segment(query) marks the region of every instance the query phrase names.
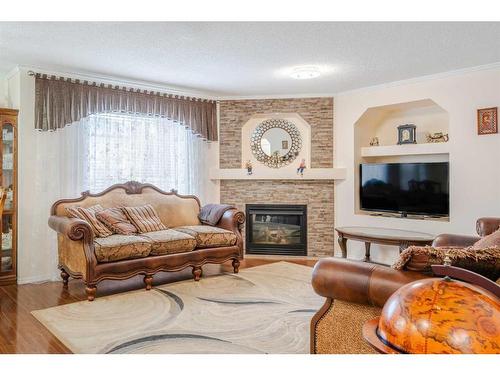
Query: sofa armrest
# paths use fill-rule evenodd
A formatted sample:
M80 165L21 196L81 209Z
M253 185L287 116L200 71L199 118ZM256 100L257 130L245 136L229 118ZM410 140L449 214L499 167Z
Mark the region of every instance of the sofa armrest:
M236 209L230 209L225 212L219 221L216 226L220 228L232 231L241 235L240 225L242 225L245 221L245 215L243 212Z
M478 234L483 237L488 235L494 232L500 228L500 218L488 217L482 217L484 218L479 218L476 223L476 229Z
M480 239L480 237L474 236L459 235L451 234L439 234L434 240L432 244L433 247L449 247L454 246L467 247L472 245Z
M243 212L236 209L230 209L225 211L223 215L217 224L217 227L231 231L237 236L237 240L236 245L240 247L240 254L243 258L243 238L241 232L240 226L245 222L245 215Z
M91 226L86 221L76 218L72 218L61 216L53 215L49 217L48 223L49 227L56 231L56 232L66 236L70 239L76 241L83 240L88 243L93 243L94 235Z
M429 277L423 274L407 271L398 271L386 266L363 262L337 258L324 258L317 262L313 270L312 285L315 292L323 297L342 300L348 302L382 307L390 296L398 289L402 286L413 281Z

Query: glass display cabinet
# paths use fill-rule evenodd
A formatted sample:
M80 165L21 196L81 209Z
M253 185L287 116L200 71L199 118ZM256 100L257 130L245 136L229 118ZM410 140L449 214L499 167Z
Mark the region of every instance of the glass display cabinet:
M17 276L17 178L17 125L18 111L11 109L4 109L0 108L0 121L2 129L0 133L1 141L0 154L1 176L2 188L6 197L0 221L1 230L0 261L0 285L11 284L16 282Z

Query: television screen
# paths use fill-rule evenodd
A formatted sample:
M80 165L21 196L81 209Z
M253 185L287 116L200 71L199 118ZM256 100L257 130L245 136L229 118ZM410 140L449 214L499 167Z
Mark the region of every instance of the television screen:
M360 205L362 210L394 212L438 216L449 216L449 162L438 162L436 163L404 163L360 164Z

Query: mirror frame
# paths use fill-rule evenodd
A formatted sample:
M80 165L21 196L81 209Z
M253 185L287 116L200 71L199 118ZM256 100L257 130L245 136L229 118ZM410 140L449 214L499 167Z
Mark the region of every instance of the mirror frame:
M302 147L302 141L300 132L296 126L296 125L289 121L284 119L269 119L260 123L253 132L251 136L251 141L250 143L252 152L254 156L258 161L271 168L280 168L286 166L296 159L299 154ZM291 138L292 142L288 151L284 156L269 156L262 150L261 141L265 133L272 128L280 128L287 132Z

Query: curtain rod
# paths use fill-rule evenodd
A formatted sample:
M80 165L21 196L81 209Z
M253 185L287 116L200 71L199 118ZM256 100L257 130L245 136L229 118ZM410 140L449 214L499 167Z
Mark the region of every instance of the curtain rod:
M85 85L90 86L95 86L123 91L142 93L151 95L166 96L176 99L190 100L195 101L215 102L218 103L218 100L210 99L171 93L163 92L158 90L134 88L121 85L108 83L108 84L91 80L75 78L66 77L54 74L42 73L38 73L32 70L27 71L28 76L32 76L36 78L46 79L51 80L57 80L57 79L71 82L72 83Z

